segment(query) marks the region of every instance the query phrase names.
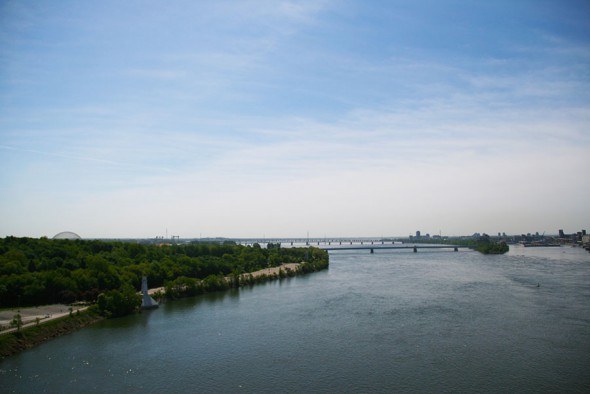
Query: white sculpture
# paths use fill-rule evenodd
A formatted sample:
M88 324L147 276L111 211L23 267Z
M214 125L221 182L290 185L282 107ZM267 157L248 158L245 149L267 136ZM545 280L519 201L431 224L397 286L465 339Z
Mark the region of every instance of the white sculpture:
M147 277L143 275L142 280L142 285L141 289L142 295L142 301L141 308L144 309L151 309L158 308L159 305L148 293Z

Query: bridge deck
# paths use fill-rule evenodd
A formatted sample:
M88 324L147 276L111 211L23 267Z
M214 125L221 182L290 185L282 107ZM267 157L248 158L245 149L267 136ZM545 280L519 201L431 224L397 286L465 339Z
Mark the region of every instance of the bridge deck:
M319 248L327 251L338 250L373 250L396 249L453 249L458 248L465 249L470 247L462 245L421 245L417 244L415 245L401 245L389 246L373 245L339 246L319 246Z

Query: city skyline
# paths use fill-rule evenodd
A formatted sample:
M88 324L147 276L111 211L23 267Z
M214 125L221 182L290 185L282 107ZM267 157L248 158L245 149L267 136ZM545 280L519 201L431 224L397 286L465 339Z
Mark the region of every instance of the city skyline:
M402 235L398 234L353 236L340 236L333 234L309 234L278 237L271 234L262 234L261 236L241 237L240 236L228 237L222 235L214 236L203 236L203 233L198 236L183 236L170 233L160 234L150 237L122 237L118 238L100 237L83 238L77 233L70 231L63 231L57 234L52 237L44 236L48 238L63 239L88 239L111 240L169 240L173 241L188 240L233 240L270 242L275 241L318 242L334 242L348 240L357 242L366 241L386 241L394 239L433 239L451 237L477 237L486 236L504 238L518 238L522 237L545 238L570 238L576 235L586 235L586 230L582 229L570 232L560 229L555 232L538 232L540 231L512 234L503 232L491 233L456 234L428 233L423 233L418 229L412 234Z
M573 232L590 227L590 184L583 173L590 165L590 5L583 1L415 2L327 1L292 1L79 3L66 1L29 3L3 2L0 13L0 236L49 236L68 230L87 238L147 238L164 235L166 229L184 238L213 237L298 237L307 234L335 236L405 236L419 229L425 234L469 235L474 233Z

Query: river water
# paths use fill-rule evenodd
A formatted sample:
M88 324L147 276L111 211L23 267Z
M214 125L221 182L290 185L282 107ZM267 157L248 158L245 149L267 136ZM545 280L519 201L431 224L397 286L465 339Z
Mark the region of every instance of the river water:
M504 256L485 256L473 251L375 251L330 251L330 269L318 273L164 304L159 309L138 315L106 321L52 341L0 362L0 392L418 392L590 392L590 253L578 248L526 248L515 246Z

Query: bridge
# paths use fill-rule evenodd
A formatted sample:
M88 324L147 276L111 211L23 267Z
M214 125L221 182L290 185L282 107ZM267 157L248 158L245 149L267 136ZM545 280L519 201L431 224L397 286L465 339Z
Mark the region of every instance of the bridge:
M329 245L353 245L357 244L364 245L371 245L380 244L382 245L400 243L400 239L393 240L393 239L358 238L261 238L235 238L230 240L243 245L251 245L258 242L261 245L269 243L280 243L283 245L291 245L291 246L303 244L307 246L314 245L318 246L322 244Z
M319 248L327 251L344 250L369 250L372 255L375 250L407 249L412 249L415 254L419 249L452 249L456 252L460 249L469 249L469 247L464 245L427 245L415 244L413 245L403 245L381 246L357 245L349 246L351 245L343 246L319 246Z
M255 239L233 239L236 243L244 245L250 245L257 243L264 245L268 243L279 243L286 245L299 247L306 246L313 246L327 251L348 250L368 250L371 254L378 250L405 249L411 249L416 252L420 249L452 249L457 252L460 249L469 249L469 246L461 245L439 244L405 244L398 239L354 238L267 238L261 239L257 238Z

